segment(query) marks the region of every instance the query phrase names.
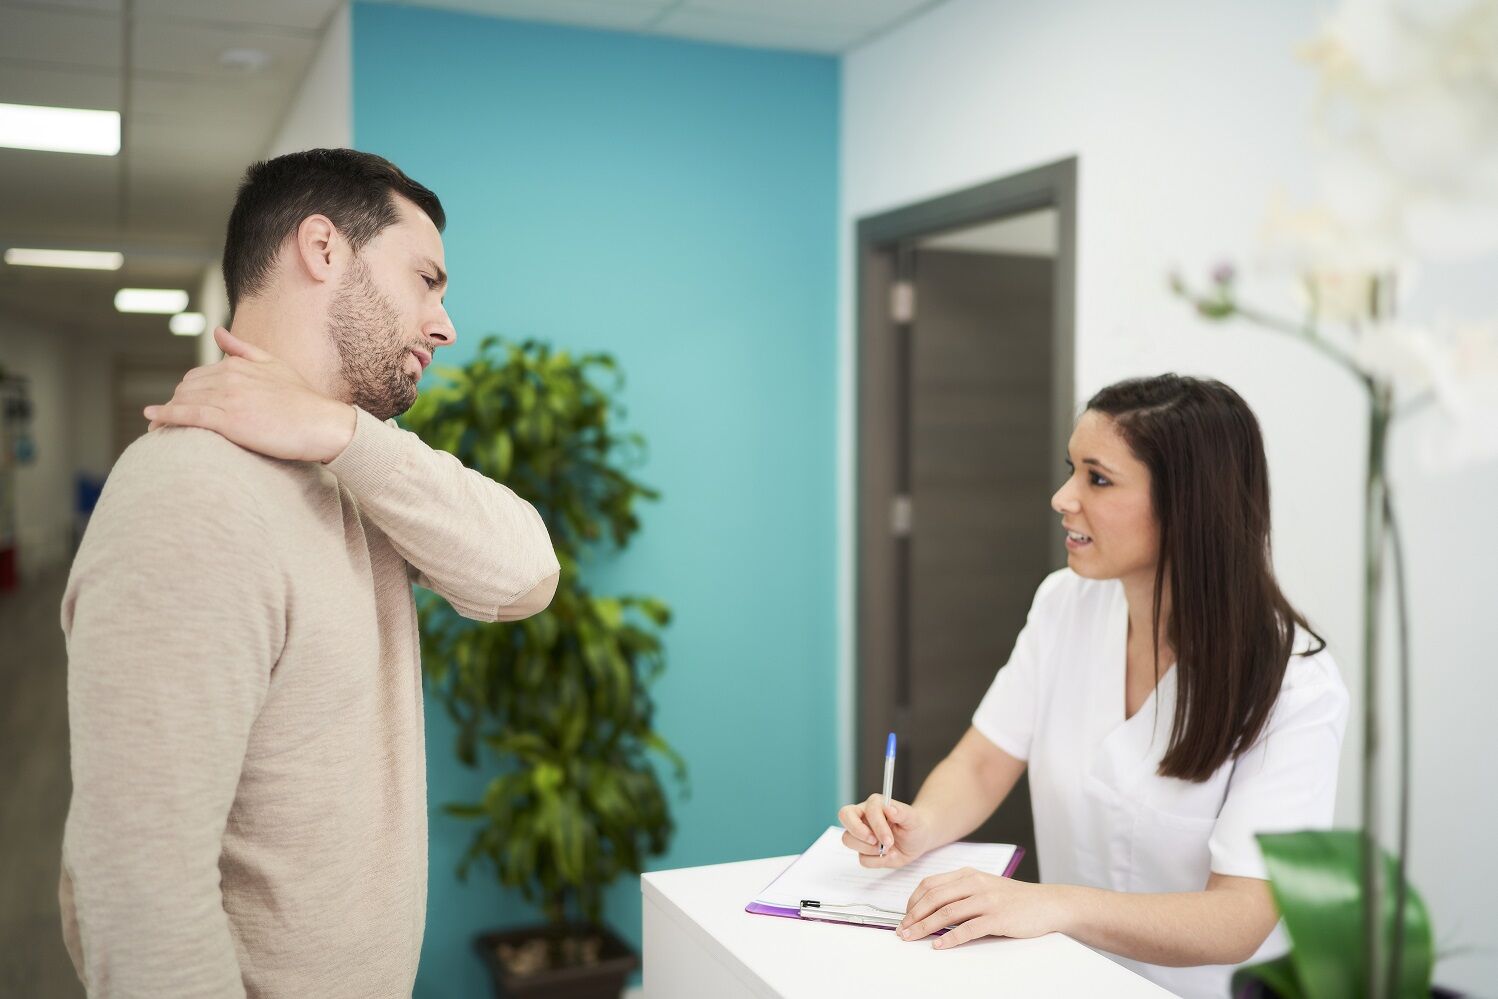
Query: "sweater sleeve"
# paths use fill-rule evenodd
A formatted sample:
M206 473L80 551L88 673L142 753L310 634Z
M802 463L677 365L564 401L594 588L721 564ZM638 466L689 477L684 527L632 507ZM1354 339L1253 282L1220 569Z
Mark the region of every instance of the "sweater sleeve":
M60 889L65 939L90 996L237 996L245 993L220 886L221 845L253 724L262 706L285 635L284 591L269 553L268 534L253 502L230 476L203 474L212 450L234 446L205 430L164 429L144 436L116 464L73 566L61 611L67 643L72 796L65 832Z
M503 485L463 465L451 454L431 448L415 435L357 409L355 435L342 453L327 466L416 572L416 582L440 594L465 617L485 621L521 619L545 610L556 590L560 568L545 525L534 507Z

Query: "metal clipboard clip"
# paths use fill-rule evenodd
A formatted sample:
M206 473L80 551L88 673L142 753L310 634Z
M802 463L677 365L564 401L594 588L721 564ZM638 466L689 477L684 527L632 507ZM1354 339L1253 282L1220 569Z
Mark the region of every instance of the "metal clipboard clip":
M864 903L826 903L816 900L800 900L799 918L896 928L903 920L905 913L882 908Z

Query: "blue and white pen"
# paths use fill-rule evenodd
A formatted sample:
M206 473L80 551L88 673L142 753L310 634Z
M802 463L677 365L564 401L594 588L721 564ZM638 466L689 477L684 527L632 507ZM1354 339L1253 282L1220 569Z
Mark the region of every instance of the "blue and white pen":
M892 731L888 736L885 757L882 794L882 801L886 804L891 798L893 787L893 779L896 751L896 735ZM885 854L885 846L881 841L879 853L880 857Z

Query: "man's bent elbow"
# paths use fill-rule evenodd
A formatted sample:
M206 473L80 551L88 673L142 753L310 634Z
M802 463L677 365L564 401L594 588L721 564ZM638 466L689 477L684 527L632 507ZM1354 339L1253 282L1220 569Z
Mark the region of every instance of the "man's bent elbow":
M495 621L517 621L539 613L548 607L555 594L559 582L560 570L544 578L534 586L509 602L497 608Z

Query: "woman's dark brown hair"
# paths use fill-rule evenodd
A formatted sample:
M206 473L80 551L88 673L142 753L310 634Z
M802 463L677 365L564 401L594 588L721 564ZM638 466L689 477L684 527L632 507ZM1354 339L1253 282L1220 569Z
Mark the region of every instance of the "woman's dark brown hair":
M1302 654L1318 652L1326 646L1282 594L1272 572L1268 470L1260 429L1251 409L1235 391L1219 381L1168 374L1119 382L1099 391L1086 409L1109 416L1137 458L1149 468L1160 543L1154 589L1154 635L1159 636L1162 592L1168 578L1172 605L1165 633L1176 654L1177 694L1171 739L1159 769L1161 775L1204 782L1226 761L1249 748L1263 730L1279 692L1299 625L1320 644ZM1160 672L1158 638L1155 649L1155 676Z

